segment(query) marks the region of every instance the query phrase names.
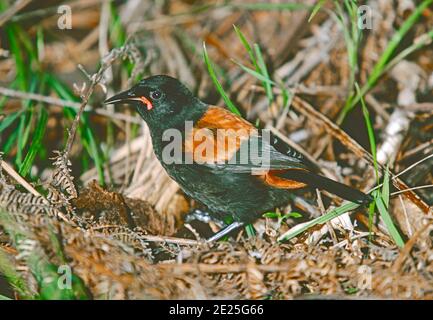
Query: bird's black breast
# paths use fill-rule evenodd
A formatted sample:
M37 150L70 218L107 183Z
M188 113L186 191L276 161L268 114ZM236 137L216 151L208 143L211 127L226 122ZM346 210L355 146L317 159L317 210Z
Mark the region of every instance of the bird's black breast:
M180 165L163 165L171 178L176 181L184 192L190 197L205 205L214 214L220 217L227 215L232 215L237 220L246 222L254 220L264 211L272 209L276 206L280 205L288 200L288 193L284 190L277 190L270 188L263 183L259 178L246 173L233 174L228 172L210 170L208 166L195 164L189 165L184 164Z

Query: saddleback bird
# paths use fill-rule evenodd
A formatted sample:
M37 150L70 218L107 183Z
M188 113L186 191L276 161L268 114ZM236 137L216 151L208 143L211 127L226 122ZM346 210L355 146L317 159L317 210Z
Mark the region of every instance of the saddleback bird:
M211 237L208 241L216 240L247 223L253 222L264 213L288 202L291 190L308 187L326 190L344 199L360 204L367 204L372 200L370 196L350 187L319 175L315 173L304 157L275 136L265 139L263 132L242 118L223 108L207 104L199 100L181 83L176 79L165 75L157 75L142 80L130 89L107 99L104 103L111 104L123 103L133 105L149 127L153 145L154 153L171 178L175 180L187 195L205 205L212 214L220 218L227 214L232 214L234 222ZM169 129L179 131L182 138L179 144L183 161L173 161L164 150L170 142L165 136ZM245 144L254 145L259 145L256 155L243 152ZM259 156L267 156L268 161L265 169L260 165ZM239 158L245 161L230 161ZM188 155L192 161L185 161ZM205 138L205 149L202 145ZM200 133L197 140L196 133ZM185 124L189 122L191 126Z

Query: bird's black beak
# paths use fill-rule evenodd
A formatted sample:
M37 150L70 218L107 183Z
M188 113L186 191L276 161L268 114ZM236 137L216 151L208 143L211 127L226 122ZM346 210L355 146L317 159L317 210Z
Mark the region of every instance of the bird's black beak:
M104 103L107 104L114 104L123 103L130 104L134 102L140 102L147 106L147 110L151 110L153 107L150 101L144 96L138 96L131 90L126 90L105 100Z
M105 100L104 103L107 104L127 103L132 101L139 100L131 91L132 90L126 90Z

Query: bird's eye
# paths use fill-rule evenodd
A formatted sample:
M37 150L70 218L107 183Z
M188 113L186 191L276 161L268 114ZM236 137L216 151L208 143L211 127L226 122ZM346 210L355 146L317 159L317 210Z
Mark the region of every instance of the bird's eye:
M150 94L150 98L153 100L157 100L161 98L162 97L162 93L160 91L154 90L156 91L151 91Z

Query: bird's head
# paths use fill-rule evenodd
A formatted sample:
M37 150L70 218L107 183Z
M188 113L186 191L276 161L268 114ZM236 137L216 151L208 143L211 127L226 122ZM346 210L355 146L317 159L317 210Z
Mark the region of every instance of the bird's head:
M163 129L173 127L177 127L188 120L192 120L200 115L203 111L205 104L198 99L178 80L169 76L163 75L158 75L145 78L128 90L122 92L106 100L104 103L109 104L126 104L133 105L142 118L147 122L151 130L156 127Z

